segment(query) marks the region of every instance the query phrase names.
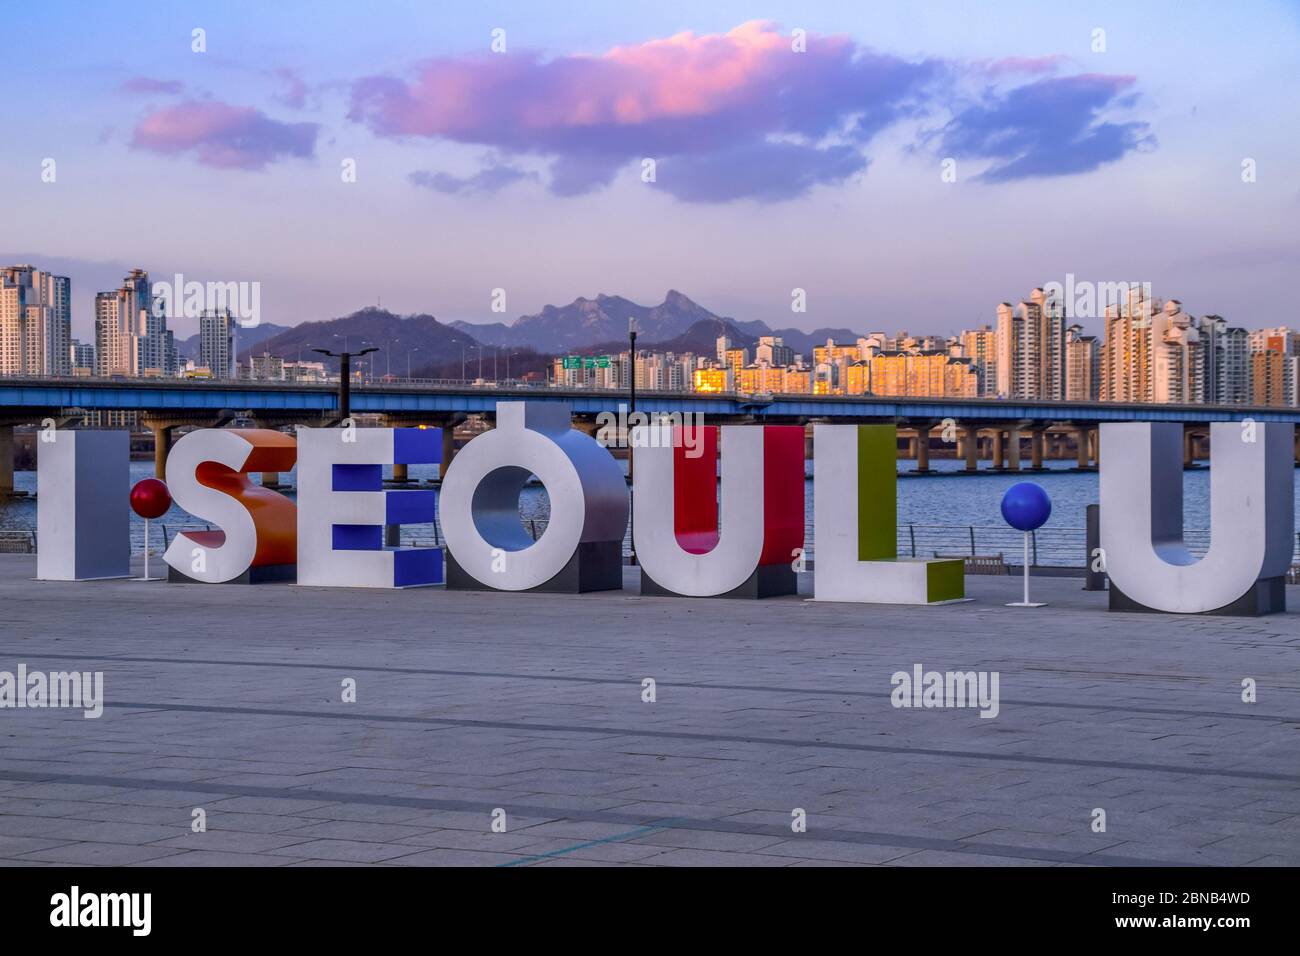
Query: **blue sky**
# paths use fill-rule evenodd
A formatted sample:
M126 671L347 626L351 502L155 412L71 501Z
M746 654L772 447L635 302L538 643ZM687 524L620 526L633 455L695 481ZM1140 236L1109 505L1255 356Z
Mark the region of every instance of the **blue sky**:
M605 291L652 304L675 287L717 312L784 325L947 332L992 321L995 304L1051 280L1148 281L1195 313L1217 312L1246 327L1298 323L1287 283L1300 261L1300 8L1294 3L680 3L380 3L293 3L47 4L8 14L4 86L12 130L0 140L0 177L8 203L0 223L0 259L26 258L73 275L75 334L90 333L90 299L132 266L199 279L261 281L263 320L288 324L347 313L366 304L492 322ZM796 27L808 32L806 59L795 60L787 42ZM807 290L808 313L790 313L792 288ZM657 158L657 182L642 182L641 158ZM507 290L505 316L489 311L494 288ZM206 30L206 53L191 52L193 28ZM490 52L493 29L505 30L506 53ZM41 182L43 159L56 160L57 181ZM943 159L956 159L956 183L941 180ZM1256 182L1242 183L1241 162L1255 160ZM356 182L339 176L346 159L356 160ZM1093 52L1095 29L1105 30L1105 52Z

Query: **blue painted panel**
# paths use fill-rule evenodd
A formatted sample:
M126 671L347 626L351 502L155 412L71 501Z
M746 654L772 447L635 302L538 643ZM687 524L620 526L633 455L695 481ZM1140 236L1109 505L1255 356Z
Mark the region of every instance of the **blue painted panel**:
M385 497L386 507L386 523L392 525L430 523L435 521L435 515L437 492L431 489L412 489L408 490L392 490L387 492Z
M441 462L442 442L442 428L395 428L394 433L394 464L428 464Z
M440 548L399 548L394 551L394 584L397 588L442 583L443 579L443 554Z
M357 525L335 524L332 528L332 549L341 551L354 550L376 551L383 549L383 527L378 525Z
M382 491L383 470L381 465L375 464L352 465L348 464L332 464L332 490L338 492L367 492Z

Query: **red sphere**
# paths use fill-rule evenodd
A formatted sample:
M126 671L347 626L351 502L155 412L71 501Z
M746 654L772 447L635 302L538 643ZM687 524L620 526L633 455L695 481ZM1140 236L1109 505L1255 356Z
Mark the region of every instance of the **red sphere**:
M156 519L165 514L171 506L172 500L169 490L163 481L155 478L144 478L133 486L130 493L130 505L137 515L146 519Z

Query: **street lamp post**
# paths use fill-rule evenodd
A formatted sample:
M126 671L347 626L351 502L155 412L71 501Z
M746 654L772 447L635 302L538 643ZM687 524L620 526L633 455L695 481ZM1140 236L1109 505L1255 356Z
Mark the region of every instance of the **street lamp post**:
M634 452L631 429L632 415L635 411L636 394L635 377L635 344L637 336L635 317L629 317L629 384L630 396L628 425L626 431L628 446L629 512L629 562L633 567L637 564L634 533Z
M368 347L354 353L345 350L337 353L327 349L313 347L312 351L331 357L338 358L340 362L339 415L341 420L350 418L350 394L351 360L354 355L358 357L377 351L377 347Z

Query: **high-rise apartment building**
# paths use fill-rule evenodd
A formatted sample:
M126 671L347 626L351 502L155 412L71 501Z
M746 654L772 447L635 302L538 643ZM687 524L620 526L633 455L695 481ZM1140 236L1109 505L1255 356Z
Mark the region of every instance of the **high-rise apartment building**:
M216 311L204 311L200 316L200 355L199 364L207 368L212 378L217 379L234 378L235 357L234 352L234 319L229 310Z
M1107 401L1128 402L1150 401L1150 352L1153 309L1160 307L1157 300L1151 299L1142 285L1131 287L1124 302L1107 306L1105 316L1105 338L1102 348L1102 399Z
M1080 326L1074 325L1067 331L1066 352L1066 399L1071 401L1098 402L1101 392L1101 351L1097 336L1083 335Z
M1300 406L1300 332L1284 327L1256 331L1249 334L1249 343L1252 378L1252 405Z
M69 361L71 375L94 375L95 363L95 352L93 344L83 343L76 339L72 339L69 348Z
M761 336L756 347L755 362L759 364L783 368L793 363L794 359L793 349L784 345L783 338L776 336Z
M979 377L979 397L996 397L998 391L997 368L997 333L991 326L985 325L979 329L963 331L959 337L960 356L968 359Z
M1248 404L1251 400L1251 372L1249 334L1245 328L1228 326L1226 321L1218 316L1205 316L1206 321L1212 321L1216 324L1215 347L1215 382L1212 402L1216 404Z
M50 274L28 264L0 268L0 374L44 376L68 375L70 371L69 348L71 341L71 291L69 278Z
M1150 393L1144 400L1159 403L1190 404L1207 401L1207 383L1215 381L1211 371L1213 351L1212 332L1183 310L1178 300L1170 300L1154 314L1151 332L1151 351Z
M978 376L969 359L955 359L941 351L927 352L890 352L874 355L870 362L870 393L879 396L936 397L978 398Z
M97 373L104 376L171 376L176 374L178 363L173 333L167 328L166 318L161 309L155 309L147 271L136 269L125 278L122 288L97 294L95 302L95 313Z
M1058 300L1046 294L1042 288L1035 288L1028 299L1013 307L1009 302L1000 304L997 311L996 344L996 394L1006 398L1063 399L1065 392L1065 337L1064 308Z

